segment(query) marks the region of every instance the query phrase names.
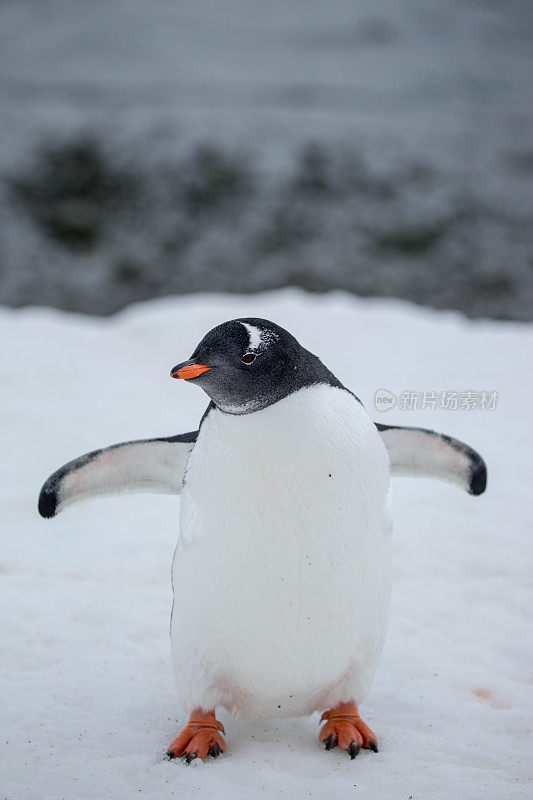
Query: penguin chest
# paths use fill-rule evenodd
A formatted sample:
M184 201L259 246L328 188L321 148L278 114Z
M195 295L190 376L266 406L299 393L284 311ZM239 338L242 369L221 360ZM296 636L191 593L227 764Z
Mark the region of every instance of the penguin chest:
M389 537L383 532L389 473L388 458L377 430L355 398L344 390L322 385L302 389L260 412L235 417L213 409L206 418L188 464L181 502L181 531L173 567L175 600L172 625L174 662L179 685L190 697L202 682L223 693L216 701L244 714L255 712L260 705L263 713L307 713L329 691L332 681L344 681L348 674L368 672L382 641L389 593Z

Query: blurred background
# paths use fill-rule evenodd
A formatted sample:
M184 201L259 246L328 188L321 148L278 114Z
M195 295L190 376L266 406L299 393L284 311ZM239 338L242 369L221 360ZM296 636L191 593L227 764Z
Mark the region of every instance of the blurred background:
M341 288L360 295L398 297L438 308L458 308L469 316L525 320L533 318L533 129L532 56L533 4L528 0L422 0L267 2L231 0L113 0L0 0L0 88L0 303L15 306L37 304L101 315L111 314L133 301L170 294L203 291L253 292L291 284L316 293Z

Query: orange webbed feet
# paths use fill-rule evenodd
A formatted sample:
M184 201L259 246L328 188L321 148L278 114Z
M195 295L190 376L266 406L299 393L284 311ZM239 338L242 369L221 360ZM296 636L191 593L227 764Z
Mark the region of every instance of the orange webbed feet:
M226 744L221 734L225 733L224 726L216 719L214 710L206 712L201 710L196 710L191 715L188 723L171 745L166 754L168 759L184 757L188 764L195 758L199 758L203 761L210 755L216 758L226 750Z
M325 744L325 749L329 750L336 746L347 751L353 760L362 748L370 749L378 753L377 738L373 732L360 717L357 705L353 703L343 703L323 713L320 721L326 721L319 734L319 741Z

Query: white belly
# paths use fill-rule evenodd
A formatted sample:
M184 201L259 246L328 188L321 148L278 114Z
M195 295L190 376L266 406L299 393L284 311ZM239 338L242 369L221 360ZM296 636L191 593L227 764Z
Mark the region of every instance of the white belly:
M389 467L387 452L375 427L357 400L344 390L321 385L303 389L259 412L235 416L212 410L205 420L188 463L181 503L181 532L173 563L174 604L171 631L174 669L185 709L223 707L242 716L301 716L345 700L361 701L368 691L383 642L390 595L390 531L387 506Z

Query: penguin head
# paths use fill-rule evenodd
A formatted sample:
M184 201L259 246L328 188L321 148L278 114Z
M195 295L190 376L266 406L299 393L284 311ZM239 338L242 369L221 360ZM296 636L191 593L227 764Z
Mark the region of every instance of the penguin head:
M242 318L223 323L209 331L197 346L190 359L179 364L170 371L173 378L182 378L201 387L220 410L234 414L244 414L263 409L303 386L318 382L317 376L321 371L330 374L317 358L303 348L290 333L273 322L257 318Z

